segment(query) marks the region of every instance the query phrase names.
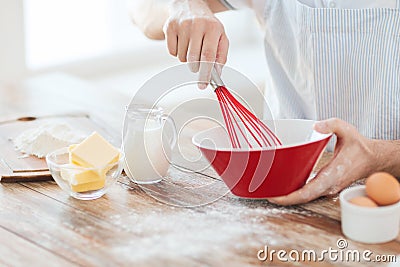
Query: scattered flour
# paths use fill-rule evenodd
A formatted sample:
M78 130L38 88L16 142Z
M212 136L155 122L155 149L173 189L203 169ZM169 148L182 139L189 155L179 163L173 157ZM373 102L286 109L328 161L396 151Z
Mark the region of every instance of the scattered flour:
M12 139L16 149L24 153L36 156L40 158L45 157L49 153L53 151L61 148L66 147L72 144L81 142L84 138L84 136L79 134L68 125L61 123L54 123L52 124L44 124L38 127L27 130L23 132L17 137Z
M110 220L121 229L135 234L136 238L113 245L110 249L113 253L130 256L136 263L130 265L159 265L161 261L164 266L176 266L178 259L181 266L226 266L228 261L230 266L248 266L248 260L253 259L257 262L257 251L265 245L280 245L282 240L275 236L281 231L276 224L268 224L268 220L292 214L302 214L301 211L280 207L264 202L238 200L235 197L234 202L227 202L221 201L194 209L181 209L170 207L169 211L159 209L155 206L153 211L140 212L130 211L125 214L113 216ZM292 227L300 228L304 226L299 224ZM300 237L302 231L298 231Z

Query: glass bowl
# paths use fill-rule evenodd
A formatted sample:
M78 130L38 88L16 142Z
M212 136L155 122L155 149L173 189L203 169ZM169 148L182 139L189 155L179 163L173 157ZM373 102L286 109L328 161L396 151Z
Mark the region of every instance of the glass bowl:
M69 155L68 146L57 150L47 155L46 160L50 171L55 181L62 190L74 198L84 200L89 200L96 199L104 195L115 182L122 172L124 159L124 153L120 151L120 157L118 161L101 168L87 168L74 165L69 163Z
M269 128L273 129L282 142L282 146L271 148L232 148L225 130L223 127L217 127L205 130L194 135L193 142L199 149L233 194L243 198L251 198L260 199L279 196L286 195L302 187L310 177L313 169L328 143L332 135L319 133L313 130L314 121L310 120L290 119L282 119L284 120L265 121Z

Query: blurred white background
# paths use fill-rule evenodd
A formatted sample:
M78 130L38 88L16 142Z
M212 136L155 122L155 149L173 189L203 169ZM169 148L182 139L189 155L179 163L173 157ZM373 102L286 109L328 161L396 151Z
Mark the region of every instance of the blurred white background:
M39 81L43 78L46 82L46 86L52 86L57 90L57 83L64 79L63 89L68 80L81 81L96 87L100 90L114 90L126 94L128 100L140 86L147 79L164 69L179 63L177 59L168 55L164 41L148 41L139 30L131 23L128 13L125 0L0 0L0 82L9 83L34 80ZM226 12L218 15L224 24L230 41L229 59L227 65L237 69L247 76L259 86L263 86L266 73L261 31L251 10Z

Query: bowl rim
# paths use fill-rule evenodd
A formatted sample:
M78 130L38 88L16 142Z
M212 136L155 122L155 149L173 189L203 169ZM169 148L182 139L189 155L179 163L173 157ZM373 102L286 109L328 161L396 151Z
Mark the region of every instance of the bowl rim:
M366 207L357 205L352 203L346 198L349 193L356 192L365 193L365 190L366 186L364 185L355 185L350 187L343 190L339 195L340 204L353 211L357 211L370 212L376 214L387 213L388 211L392 211L400 207L400 201L389 205L374 207L375 208L370 207Z
M281 150L289 148L298 147L315 143L332 137L333 133L323 134L325 133L320 133L314 130L312 130L320 135L320 136L314 140L305 142L299 142L288 145L275 146L271 147L244 148L226 148L228 147L217 148L206 146L200 144L195 139L200 135L217 128L221 128L221 126L217 126L199 132L195 134L192 138L192 143L199 148L217 151L227 151L238 152L261 151L274 151ZM318 122L314 120L304 119L277 119L272 121L276 122L277 121L293 121L314 122Z
M119 151L120 155L119 159L116 162L99 167L86 167L75 165L70 163L62 164L57 163L53 160L51 158L56 155L64 154L68 154L68 147L64 147L59 149L58 149L47 154L45 158L46 158L46 162L49 168L50 168L50 164L52 167L81 171L97 171L101 169L111 168L117 164L121 164L123 163L125 158L125 153L121 150L123 149L117 148L118 152Z

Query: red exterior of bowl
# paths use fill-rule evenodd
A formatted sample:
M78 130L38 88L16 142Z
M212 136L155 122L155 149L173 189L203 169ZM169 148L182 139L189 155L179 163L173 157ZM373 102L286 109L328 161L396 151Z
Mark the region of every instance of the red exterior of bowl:
M203 154L234 195L245 198L265 198L286 195L302 187L306 182L309 177L316 162L326 146L330 138L330 136L321 140L296 146L279 148L273 150L233 151L215 150L199 147Z

